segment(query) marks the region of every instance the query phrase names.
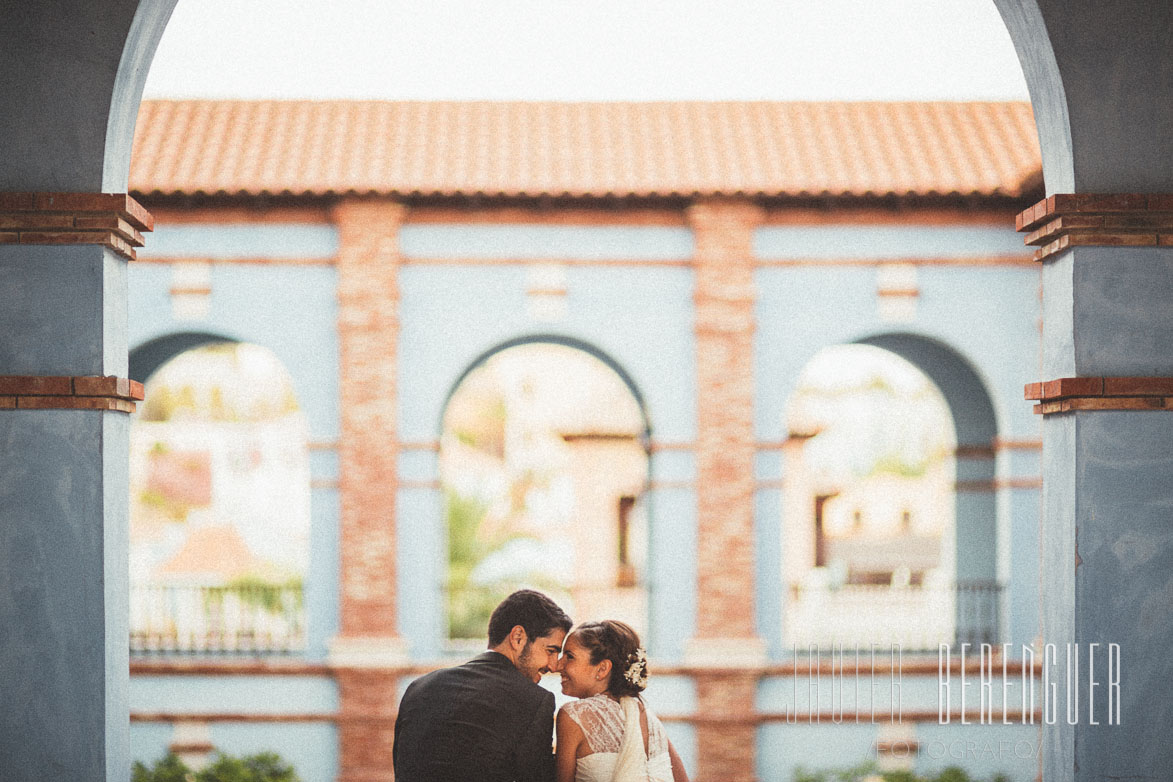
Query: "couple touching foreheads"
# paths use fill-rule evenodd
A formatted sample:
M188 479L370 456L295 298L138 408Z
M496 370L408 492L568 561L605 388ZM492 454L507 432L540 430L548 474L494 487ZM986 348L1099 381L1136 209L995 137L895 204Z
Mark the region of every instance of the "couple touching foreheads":
M434 671L410 683L401 701L395 727L394 770L398 782L688 782L686 772L661 723L640 697L648 677L646 654L635 631L621 621L591 621L574 626L566 613L545 595L528 589L511 593L493 612L488 627L488 651L460 666ZM564 705L557 715L557 753L550 752L554 725L554 695L537 684L543 673L560 673L563 693L578 699Z

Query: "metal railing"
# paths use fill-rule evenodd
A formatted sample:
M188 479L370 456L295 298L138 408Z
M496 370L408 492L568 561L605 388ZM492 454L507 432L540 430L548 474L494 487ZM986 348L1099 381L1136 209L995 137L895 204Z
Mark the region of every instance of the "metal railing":
M940 644L981 643L998 644L1002 586L992 582L966 582L931 586L842 585L837 587L792 584L785 611L785 644L805 648L812 645L823 647L865 648L896 645L909 652L936 652Z
M130 651L132 655L173 654L221 654L276 655L297 653L305 649L305 615L303 589L300 585L274 585L258 584L223 586L139 585L130 588Z

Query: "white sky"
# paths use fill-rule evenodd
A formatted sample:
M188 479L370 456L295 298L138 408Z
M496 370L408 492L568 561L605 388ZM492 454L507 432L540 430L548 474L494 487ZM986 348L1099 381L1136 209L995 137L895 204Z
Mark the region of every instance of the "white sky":
M331 98L537 100L834 100L1027 99L1026 87L1010 39L991 0L180 0L159 48L146 86L146 97Z

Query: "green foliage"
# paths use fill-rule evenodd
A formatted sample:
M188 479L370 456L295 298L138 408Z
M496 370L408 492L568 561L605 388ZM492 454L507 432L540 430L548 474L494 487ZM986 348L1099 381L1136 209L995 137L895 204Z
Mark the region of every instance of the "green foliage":
M944 769L933 782L973 782L967 772L960 768L951 766Z
M497 590L474 587L470 576L477 565L496 548L483 540L478 532L487 508L478 499L463 496L449 489L446 496L449 554L447 589L449 601L448 622L448 634L450 638L477 638L483 635L493 608L508 592L497 594Z
M490 535L481 525L487 509L478 498L465 497L448 488L446 495L449 562L447 582L448 609L448 638L460 639L484 637L492 611L501 600L519 586L511 581L502 581L490 584L474 584L471 574L482 561L504 548L507 544L530 536L508 529L507 524ZM528 580L537 588L551 589L554 585L535 577Z
M175 755L170 753L149 767L138 761L133 764L131 782L190 782L192 771Z
M261 608L268 613L275 614L298 610L302 607L304 599L303 579L299 576L294 576L281 583L274 583L253 575L245 575L232 580L224 588L224 592L238 595L241 601L247 605Z
M919 778L911 771L893 771L884 773L882 779L886 782L919 782Z
M301 782L292 767L274 753L262 753L257 755L240 758L219 754L209 766L195 774L194 782Z
M229 407L224 398L223 390L219 385L215 385L210 388L209 403L209 416L212 420L221 421L233 421L237 418L235 412Z
M190 506L186 503L176 500L157 490L151 489L144 489L139 494L139 499L142 504L156 510L172 521L179 522L185 521L190 511Z
M956 766L947 767L934 776L922 777L910 771L896 771L878 772L874 762L870 761L845 769L831 770L809 771L800 767L795 769L793 782L861 782L869 776L878 775L883 782L980 782L970 777L966 771ZM993 776L989 782L1010 782L1008 777L1000 773Z
M808 771L800 767L795 770L794 782L862 782L868 776L875 773L875 762L867 761L855 766L843 769L833 770Z
M168 386L158 386L151 389L144 400L140 414L141 420L154 422L169 421L174 414L176 407L176 397Z
M132 770L131 782L300 782L300 778L291 766L274 753L267 752L240 758L219 753L208 766L197 772L193 771L174 754L169 754L150 767L136 761Z
M881 456L874 463L869 474L874 475L886 473L909 478L920 478L927 472L928 460L913 462L905 461L899 454L889 453Z
M867 776L875 772L875 764L869 760L856 766L845 769L838 772L835 778L838 782L861 782Z

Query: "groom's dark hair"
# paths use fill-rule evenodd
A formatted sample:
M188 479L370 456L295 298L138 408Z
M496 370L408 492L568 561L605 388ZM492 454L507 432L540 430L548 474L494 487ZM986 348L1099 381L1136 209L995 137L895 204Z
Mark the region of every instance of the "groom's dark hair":
M496 646L507 637L512 628L519 625L523 627L530 641L548 634L556 627L568 632L573 624L567 614L547 596L537 591L522 589L514 592L502 601L494 610L490 618L488 629L488 640L490 648Z

